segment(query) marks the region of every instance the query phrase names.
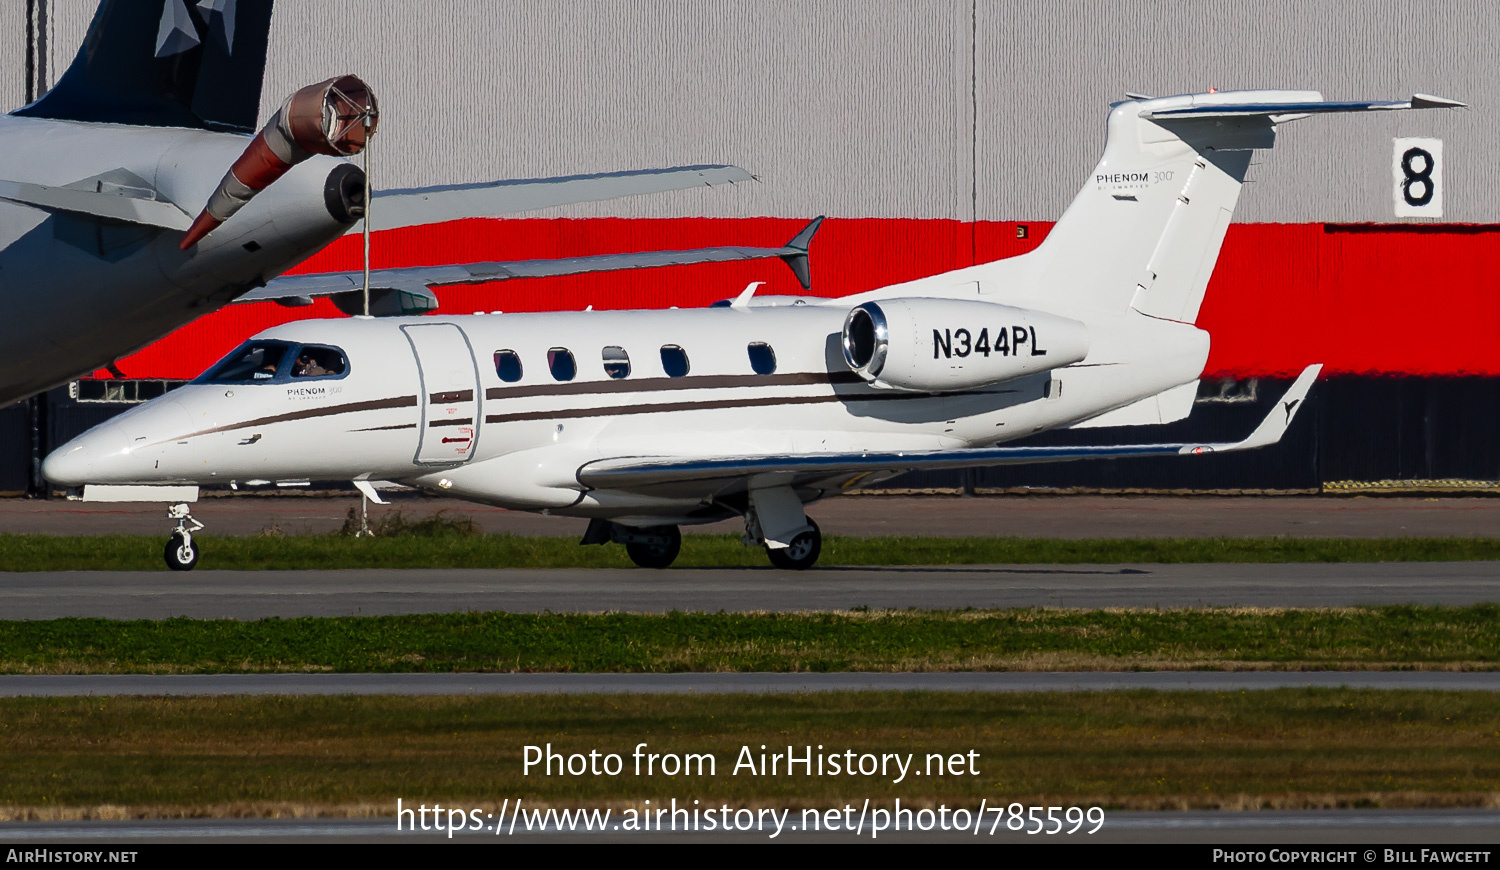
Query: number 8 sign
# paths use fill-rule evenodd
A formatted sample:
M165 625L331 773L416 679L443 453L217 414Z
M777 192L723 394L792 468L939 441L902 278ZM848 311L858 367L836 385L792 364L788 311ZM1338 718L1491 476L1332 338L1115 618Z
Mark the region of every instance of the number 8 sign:
M1396 217L1421 217L1440 218L1442 214L1442 139L1397 138L1393 140L1394 213Z

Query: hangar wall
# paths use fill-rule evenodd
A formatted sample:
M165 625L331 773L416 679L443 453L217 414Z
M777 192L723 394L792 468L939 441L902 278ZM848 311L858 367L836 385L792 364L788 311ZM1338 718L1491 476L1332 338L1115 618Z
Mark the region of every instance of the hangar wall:
M1368 396L1318 428L1324 441L1365 438L1396 425L1380 405L1384 387L1423 394L1421 419L1487 401L1500 370L1500 300L1488 278L1500 227L1494 143L1500 131L1488 54L1500 35L1500 8L1485 2L1366 2L1355 13L1337 1L1111 4L1076 0L1041 5L985 0L726 0L624 2L277 0L262 115L300 85L346 71L370 80L382 100L382 130L372 154L377 188L712 162L736 163L758 174L755 184L545 210L513 218L376 234L375 266L555 256L719 243L778 244L817 213L831 216L813 247L815 294L835 296L1022 252L1039 242L1095 164L1108 103L1128 90L1155 94L1250 87L1317 88L1331 98L1393 98L1420 91L1467 100L1474 110L1311 120L1285 126L1276 150L1258 155L1199 320L1215 336L1207 376L1226 379L1276 378L1322 360L1336 380L1323 391ZM649 307L702 304L733 294L751 280L770 280L768 292L801 292L779 264L763 262L460 288L443 295L447 311ZM188 378L249 334L287 319L335 314L321 302L305 310L259 305L225 309L118 363L129 377ZM1408 135L1443 139L1445 213L1440 223L1393 215L1390 139ZM42 64L52 79L67 67L93 14L94 0L30 0L46 19ZM0 90L18 104L25 91L25 13L20 3L0 7L0 26L17 50L0 73ZM1323 479L1317 445L1284 446L1304 482ZM350 239L313 258L308 269L355 268L359 253ZM1223 405L1227 428L1251 419L1254 402ZM1138 463L1125 477L1148 486L1164 474ZM1121 472L1078 467L1066 475L1119 481ZM1236 475L1215 471L1193 485L1216 486ZM1448 390L1427 390L1430 378L1457 378ZM1371 459L1367 476L1392 463ZM1189 426L1215 426L1196 413Z

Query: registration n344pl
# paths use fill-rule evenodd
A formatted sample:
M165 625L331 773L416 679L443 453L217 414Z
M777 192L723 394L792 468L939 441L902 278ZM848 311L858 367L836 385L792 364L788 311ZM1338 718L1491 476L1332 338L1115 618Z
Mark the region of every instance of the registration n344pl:
M638 566L669 566L680 547L679 526L743 517L748 535L781 568L809 568L819 558L820 533L803 508L817 498L912 470L1246 450L1278 442L1320 370L1309 365L1266 419L1242 441L1232 443L1019 447L1006 442L1056 427L1156 425L1188 416L1211 337L1193 324L1254 150L1272 148L1279 124L1315 114L1457 107L1454 101L1422 96L1391 102L1335 102L1315 92L1266 90L1129 99L1111 106L1101 161L1043 243L1028 254L837 299L754 297L754 285L732 301L704 309L307 320L276 327L252 338L190 384L94 428L50 454L42 471L55 484L83 488L85 498L144 498L136 486L172 486L155 497L183 501L166 557L173 568L189 568L199 559L186 497L200 485L239 481L348 480L373 495L372 481L393 481L476 502L592 519L583 544L622 542Z

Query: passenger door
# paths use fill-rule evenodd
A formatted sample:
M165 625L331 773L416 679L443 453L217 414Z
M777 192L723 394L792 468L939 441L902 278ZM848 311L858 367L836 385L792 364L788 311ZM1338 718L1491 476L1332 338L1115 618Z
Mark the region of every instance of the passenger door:
M472 350L465 333L451 322L402 326L411 345L418 365L421 387L418 398L420 409L419 442L415 459L416 464L443 465L462 463L472 457L477 441L480 418L480 408L477 371Z

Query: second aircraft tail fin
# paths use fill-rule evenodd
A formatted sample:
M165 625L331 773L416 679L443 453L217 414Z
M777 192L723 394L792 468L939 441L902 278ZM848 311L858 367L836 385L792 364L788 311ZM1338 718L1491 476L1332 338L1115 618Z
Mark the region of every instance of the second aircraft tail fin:
M49 92L12 115L145 126L194 128L252 133L257 127L273 0L102 0L84 42L72 64Z

